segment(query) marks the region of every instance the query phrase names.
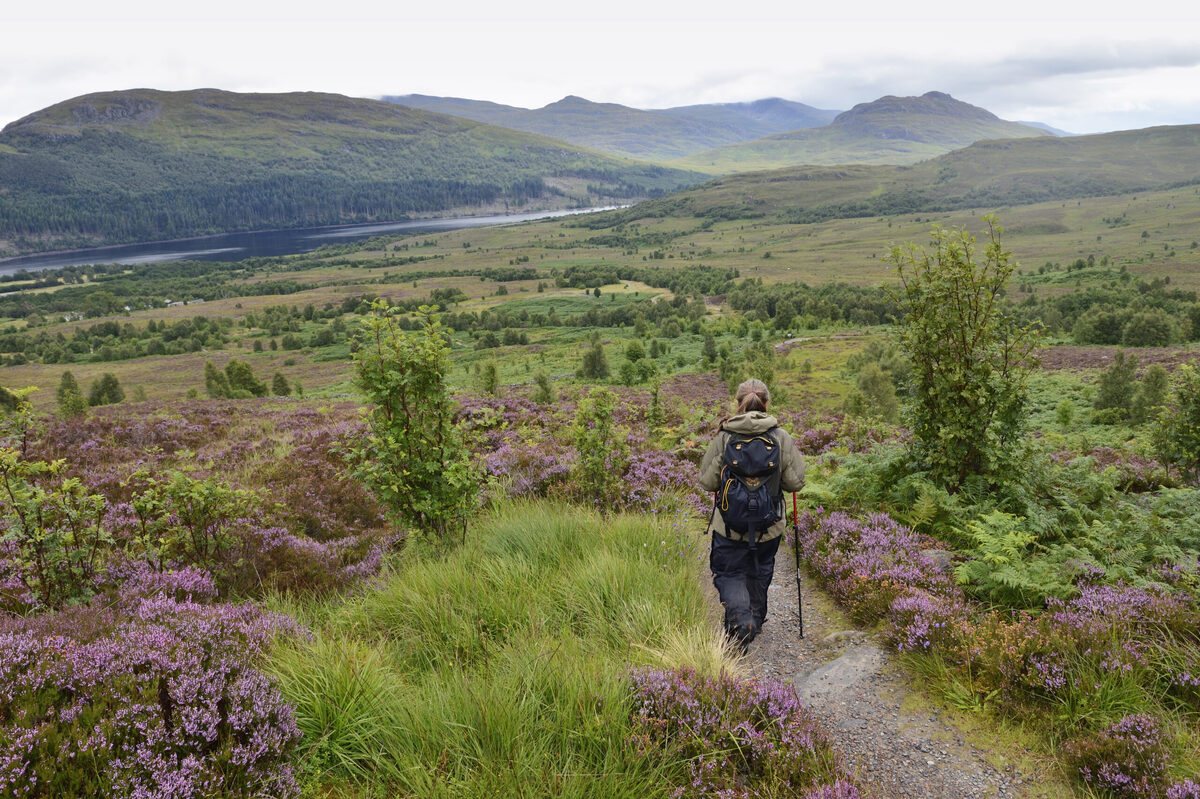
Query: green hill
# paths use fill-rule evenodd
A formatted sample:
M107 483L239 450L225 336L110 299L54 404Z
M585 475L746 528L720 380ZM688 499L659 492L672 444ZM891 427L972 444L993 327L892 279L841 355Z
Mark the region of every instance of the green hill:
M608 157L545 138L379 101L316 93L242 94L206 89L176 93L141 89L85 95L50 107L8 125L0 134L0 253L191 236L223 231L310 226L395 219L458 210L488 210L530 206L557 207L650 196L695 183L697 175Z
M826 127L785 132L752 141L722 147L673 161L674 165L691 169L720 173L767 169L806 164L908 164L931 158L985 139L1005 139L1047 136L1046 130L1000 119L986 110L957 100L942 92L929 92L919 97L884 97L869 103L860 104L838 116Z
M642 110L611 103L597 103L575 96L569 96L539 109L525 109L483 101L414 95L384 97L390 102L547 136L614 155L654 161L672 160L720 146L753 139L779 132L828 124L837 113L777 98L745 103L700 105L654 110Z
M1045 137L982 142L911 166L852 165L838 166L809 166L728 176L680 193L606 215L630 221L641 218L672 216L693 216L713 219L776 218L783 221L802 222L929 211L986 208L1154 190L1200 183L1200 124L1061 138Z

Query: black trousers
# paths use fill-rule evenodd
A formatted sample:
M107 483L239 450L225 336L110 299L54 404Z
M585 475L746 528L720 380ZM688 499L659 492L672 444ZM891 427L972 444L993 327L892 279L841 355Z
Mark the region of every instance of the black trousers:
M776 556L782 537L756 544L756 554L745 541L736 541L714 533L710 555L710 566L713 576L713 583L719 594L721 602L725 609L725 627L727 634L744 643L756 637L767 617L767 594L773 575Z

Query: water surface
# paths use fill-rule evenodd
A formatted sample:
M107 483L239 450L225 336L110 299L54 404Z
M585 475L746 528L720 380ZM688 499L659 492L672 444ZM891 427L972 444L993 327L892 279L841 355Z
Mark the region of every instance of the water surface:
M448 218L330 227L235 233L165 242L134 244L26 256L0 261L0 275L26 270L31 272L85 264L133 264L185 260L232 262L254 257L289 255L310 252L324 245L349 243L388 233L421 233L522 222L611 209L606 207L579 210L545 211L520 214Z

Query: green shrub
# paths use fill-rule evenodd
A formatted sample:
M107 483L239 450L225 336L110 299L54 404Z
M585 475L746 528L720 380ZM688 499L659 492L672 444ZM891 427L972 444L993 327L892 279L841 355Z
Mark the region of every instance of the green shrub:
M1137 385L1136 380L1137 358L1118 349L1110 367L1101 373L1098 380L1098 388L1094 406L1097 410L1119 410L1121 419L1127 418L1132 406Z
M59 415L64 418L77 418L87 413L88 404L83 396L82 391L73 375L70 371L64 371L61 378L60 383L56 391L56 401Z
M117 377L110 373L104 373L101 377L94 381L89 390L88 397L88 404L94 407L122 402L125 397L124 392Z
M1157 455L1163 462L1178 467L1190 481L1200 484L1200 373L1193 365L1184 364L1176 371L1172 395L1166 406L1160 414L1152 434L1152 440Z
M69 603L89 600L96 588L96 576L106 560L112 545L111 537L103 524L106 503L103 497L90 493L78 478L62 478L65 461L50 463L26 459L19 444L32 420L27 405L6 424L6 436L0 451L0 490L5 499L0 514L4 532L2 540L12 547L12 572L41 608L56 609Z
M256 378L250 365L243 361L234 358L227 363L225 369L225 375L228 381L231 397L238 391L243 391L254 397L267 396L268 390L266 384Z
M531 401L540 404L552 404L554 401L554 395L549 376L544 372L539 371L534 376L534 381L536 387L530 397Z
M1122 328L1121 343L1125 346L1141 347L1156 346L1168 346L1177 342L1181 337L1178 324L1171 316L1160 308L1132 314Z
M210 361L206 361L205 366L205 389L208 396L214 398L229 398L231 395L231 389L228 378L225 373L221 371Z
M1027 378L1036 365L1037 331L1019 325L1000 299L1015 264L1000 242L1001 229L988 217L988 241L981 259L976 256L975 239L963 229L948 232L937 226L931 231L933 252L912 245L894 248L888 259L894 264L903 289L897 298L902 317L897 339L913 365L913 391L909 398L907 423L913 434L912 453L916 462L938 482L955 491L973 476L1003 479L1013 466L1013 457L1026 421Z
M434 308L421 306L421 327L413 332L402 329L397 315L382 301L376 301L358 331L358 346L354 354L358 384L373 405L368 416L369 435L351 444L346 453L357 475L368 485L397 521L410 526L410 533L431 535L437 544L448 544L452 530L464 523L468 509L474 506L478 489L469 457L453 415L454 408L445 379L449 369L448 345Z
M610 371L602 345L599 340L595 340L584 355L582 365L576 373L578 377L591 380L601 380L609 377Z
M623 431L615 424L614 413L619 398L609 389L595 388L579 402L574 427L574 442L579 455L575 471L577 487L585 500L604 511L614 506L621 493L621 479L628 467L629 454Z
M1135 394L1131 408L1131 420L1137 424L1141 424L1157 416L1166 401L1170 388L1169 376L1164 367L1158 364L1152 364L1146 371Z

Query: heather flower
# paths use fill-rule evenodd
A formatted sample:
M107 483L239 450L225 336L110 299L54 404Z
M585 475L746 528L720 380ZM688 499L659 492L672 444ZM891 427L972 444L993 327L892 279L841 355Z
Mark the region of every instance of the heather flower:
M874 621L885 616L897 598L921 592L962 601L962 593L923 551L931 547L934 541L899 524L884 514L872 514L861 520L841 511L825 514L804 513L799 519L800 549L826 588L858 618L865 621Z
M6 742L0 761L0 792L24 796L205 797L217 795L295 796L298 792L289 761L299 734L290 710L271 681L255 668L278 631L298 629L287 617L266 614L251 606L201 605L161 595L136 601L119 613L104 609L12 623L0 633L0 739Z
M1166 792L1166 799L1200 799L1200 784L1190 779L1176 783L1169 787Z
M789 785L794 790L824 786L833 792L813 796L852 799L857 796L827 735L809 711L800 704L791 685L780 683L742 683L726 675L706 679L690 669L667 671L642 668L631 675L634 692L634 725L644 753L657 748L688 764L687 781L675 787L673 797L757 797L759 782Z
M1116 723L1098 732L1085 735L1068 742L1064 749L1083 780L1093 788L1118 796L1138 797L1162 795L1167 769L1167 751L1157 719L1145 714L1128 715Z

